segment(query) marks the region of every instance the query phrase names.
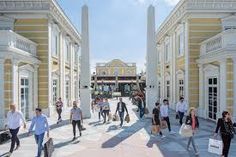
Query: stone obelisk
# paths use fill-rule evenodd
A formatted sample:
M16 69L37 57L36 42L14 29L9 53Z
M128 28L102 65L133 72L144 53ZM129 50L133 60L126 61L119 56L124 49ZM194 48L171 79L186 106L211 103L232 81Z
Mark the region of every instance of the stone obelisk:
M81 51L80 76L80 106L83 112L83 117L86 118L90 118L91 116L90 104L91 102L91 92L90 88L91 82L90 63L90 59L89 42L89 27L88 10L88 6L86 5L85 4L82 8L82 36Z
M148 9L147 20L147 43L146 70L146 105L148 109L150 114L155 105L155 103L157 100L158 92L157 73L157 57L155 35L155 10L154 6L150 5Z

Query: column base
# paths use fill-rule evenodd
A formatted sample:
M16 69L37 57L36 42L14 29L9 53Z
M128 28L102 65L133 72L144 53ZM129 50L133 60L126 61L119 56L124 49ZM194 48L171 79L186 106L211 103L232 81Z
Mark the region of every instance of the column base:
M90 89L80 89L80 102L79 106L81 109L83 114L83 118L91 118L91 93Z

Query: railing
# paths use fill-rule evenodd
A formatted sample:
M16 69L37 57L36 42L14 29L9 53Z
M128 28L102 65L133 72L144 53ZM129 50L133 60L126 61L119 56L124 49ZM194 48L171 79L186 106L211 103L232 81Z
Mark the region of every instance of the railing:
M26 38L10 30L0 30L0 46L4 46L18 49L22 51L28 52L29 53L34 56L36 56L36 48L37 44Z
M213 53L219 51L223 49L230 48L236 48L236 42L235 38L236 34L236 30L232 29L230 30L226 30L221 33L218 34L209 39L206 40L201 43L201 55L205 55L211 53Z

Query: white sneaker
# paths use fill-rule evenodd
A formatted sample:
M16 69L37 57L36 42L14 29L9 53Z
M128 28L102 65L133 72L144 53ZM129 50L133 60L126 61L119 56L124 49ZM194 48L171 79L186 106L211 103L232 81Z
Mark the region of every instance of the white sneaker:
M171 134L176 134L176 132L172 131L168 132Z
M163 135L161 137L162 139L166 137L167 136Z

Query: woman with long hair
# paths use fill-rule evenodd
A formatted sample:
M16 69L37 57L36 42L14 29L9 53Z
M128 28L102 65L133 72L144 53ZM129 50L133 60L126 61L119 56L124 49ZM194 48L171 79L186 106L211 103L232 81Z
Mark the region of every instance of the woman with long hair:
M218 133L218 132L220 128L220 132L223 143L222 157L228 157L229 150L230 148L231 140L234 136L235 132L231 118L230 113L227 111L223 111L222 116L222 118L219 118L217 124L216 131L215 129L215 134L214 136L216 137Z
M194 148L195 154L197 157L199 154L199 153L196 147L195 140L194 141L194 136L196 132L197 128L199 128L199 122L198 118L196 114L196 109L193 107L191 107L189 111L189 115L186 117L186 121L185 123L186 125L190 125L192 129L193 133L193 135L189 138L187 146L187 149L189 152L190 148L189 149L191 142L193 147Z

